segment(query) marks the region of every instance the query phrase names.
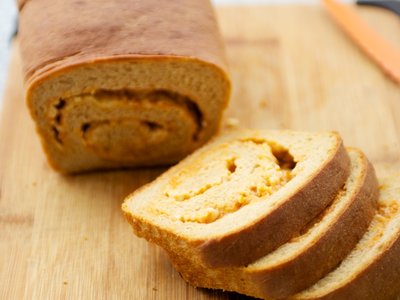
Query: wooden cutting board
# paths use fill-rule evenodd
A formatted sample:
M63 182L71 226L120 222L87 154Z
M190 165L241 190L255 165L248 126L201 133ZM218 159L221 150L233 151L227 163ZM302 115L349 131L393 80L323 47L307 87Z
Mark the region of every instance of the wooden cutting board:
M120 211L121 200L132 191L155 178L162 170L154 169L98 173L69 177L59 175L50 169L44 157L23 99L23 91L18 52L14 49L3 110L1 114L0 141L0 299L226 299L240 296L193 288L185 283L172 268L166 256L159 248L135 237ZM255 6L249 7L225 7L217 9L226 43L234 86L233 96L227 115L240 121L241 125L256 128L288 128L300 130L338 130L342 135L347 145L362 147L380 171L383 165L391 165L395 170L400 164L400 88L391 81L354 46L331 21L322 8L315 6ZM363 16L385 36L400 48L400 22L393 14L377 9L359 9Z

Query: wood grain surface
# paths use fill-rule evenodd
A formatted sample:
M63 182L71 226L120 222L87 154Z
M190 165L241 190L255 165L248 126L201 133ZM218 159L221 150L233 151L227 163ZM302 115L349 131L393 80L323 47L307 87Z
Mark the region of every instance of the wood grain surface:
M23 89L18 52L15 46L0 123L0 299L233 299L242 297L232 294L196 289L186 284L172 268L165 254L159 248L135 237L119 209L123 198L161 173L162 169L151 169L96 173L69 177L61 176L50 169L44 157L23 99ZM346 144L362 148L376 165L380 174L388 166L395 170L400 164L400 88L391 81L348 40L319 6L254 6L250 7L225 7L217 9L226 43L234 86L233 97L225 118L236 118L242 126L257 128L289 128L299 130L337 130L343 135ZM358 8L364 18L400 49L400 22L394 15L378 9Z

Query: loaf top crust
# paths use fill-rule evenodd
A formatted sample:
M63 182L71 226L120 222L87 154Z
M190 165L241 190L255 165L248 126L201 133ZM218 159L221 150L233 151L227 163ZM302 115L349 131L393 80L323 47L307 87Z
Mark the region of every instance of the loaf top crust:
M219 32L213 8L208 0L178 0L170 1L148 0L144 1L134 0L73 0L69 1L59 0L34 0L32 1L20 1L20 33L21 50L25 79L32 80L44 73L57 70L84 63L91 63L100 60L115 58L131 58L146 57L150 58L177 57L182 57L199 60L219 67L225 71L226 66L223 45Z

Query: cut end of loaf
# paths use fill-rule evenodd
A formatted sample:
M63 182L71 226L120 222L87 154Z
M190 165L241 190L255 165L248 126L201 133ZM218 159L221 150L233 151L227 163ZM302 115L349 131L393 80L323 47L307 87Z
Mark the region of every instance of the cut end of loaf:
M117 58L96 62L96 69L85 63L42 74L30 83L27 94L27 100L50 162L58 170L69 173L97 169L137 166L154 166L175 163L206 142L218 130L221 117L230 93L230 84L224 72L213 65L193 59L173 57L153 57L121 58Z

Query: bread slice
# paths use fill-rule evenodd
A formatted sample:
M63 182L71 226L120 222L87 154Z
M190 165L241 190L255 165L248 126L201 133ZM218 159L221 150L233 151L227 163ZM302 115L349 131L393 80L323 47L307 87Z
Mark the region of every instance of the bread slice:
M46 153L52 166L61 172L70 173L92 170L136 166L149 166L175 163L210 139L218 129L222 113L227 104L230 93L230 82L227 75L224 50L213 10L209 0L181 0L177 1L141 0L103 0L93 1L35 0L28 3L20 2L20 17L19 40L26 81L26 99Z
M234 132L221 136L166 172L153 182L137 191L127 198L122 207L136 234L158 244L171 253L177 253L181 256L208 266L243 266L265 255L292 238L309 222L314 218L334 199L335 195L345 182L350 170L350 160L339 135L335 133L312 133L285 131L249 131Z
M380 180L380 198L378 204L378 209L367 231L355 248L339 266L332 272L308 289L294 296L293 299L301 300L318 299L350 299L354 300L363 299L372 299L376 300L385 299L392 299L400 294L400 174L398 175Z
M378 197L378 184L373 167L361 151L354 149L350 149L349 154L351 161L351 172L344 186L338 193L335 199L329 207L306 227L301 234L268 255L245 267L225 268L208 268L196 262L182 260L179 253L169 253L175 267L185 280L194 286L232 291L263 299L283 299L300 291L316 282L337 266L355 246L367 229L376 209Z

